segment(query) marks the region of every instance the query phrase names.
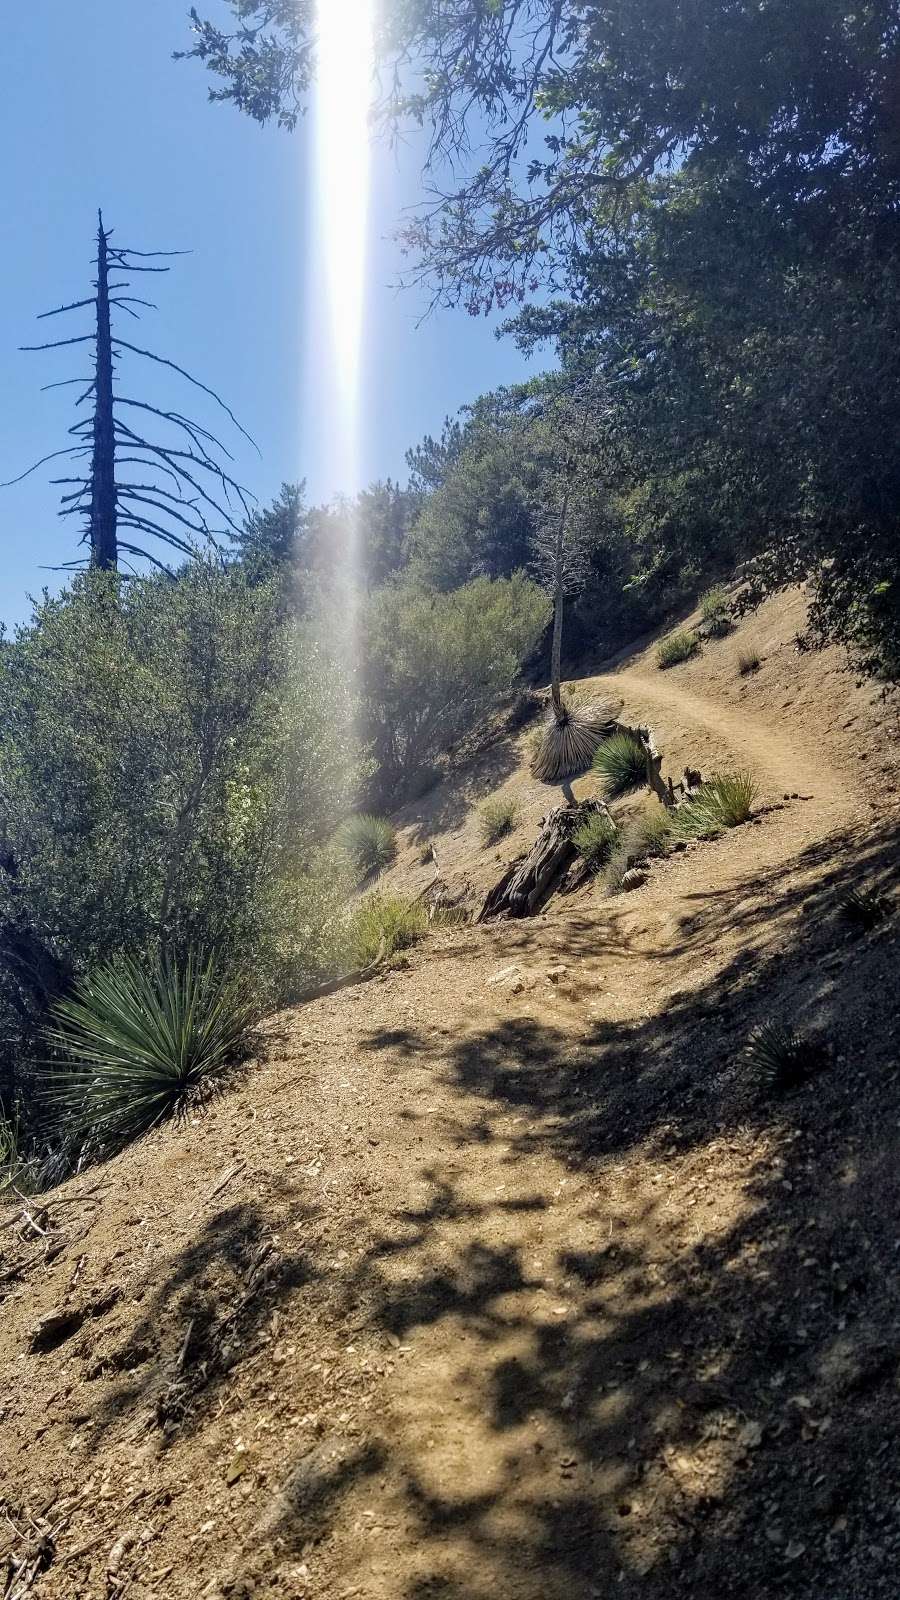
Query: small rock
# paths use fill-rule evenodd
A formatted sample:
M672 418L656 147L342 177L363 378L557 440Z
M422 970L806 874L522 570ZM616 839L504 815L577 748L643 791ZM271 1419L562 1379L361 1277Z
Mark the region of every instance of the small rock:
M646 883L648 876L648 872L635 868L631 868L623 876L621 885L623 890L628 891L632 891L641 887Z
M487 986L496 987L518 982L522 988L522 975L520 967L515 963L499 970L487 980Z

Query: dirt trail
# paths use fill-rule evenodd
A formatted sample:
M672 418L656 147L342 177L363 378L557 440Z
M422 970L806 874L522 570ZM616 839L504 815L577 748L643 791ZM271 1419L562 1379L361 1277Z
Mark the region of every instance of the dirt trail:
M875 816L849 783L847 744L824 734L846 710L829 704L798 731L713 697L708 684L655 676L638 666L598 681L626 695L626 714L653 722L670 766L748 764L779 806L750 826L657 865L646 889L609 901L592 892L529 922L435 933L398 971L275 1019L265 1061L193 1124L162 1131L105 1168L101 1204L79 1180L35 1219L63 1248L49 1260L23 1227L24 1276L0 1255L1 1501L14 1557L42 1515L57 1529L55 1554L28 1592L37 1600L322 1597L333 1600L692 1600L702 1597L893 1600L900 1545L900 1402L894 1238L900 1183L895 1025L885 1002L896 979L897 917L849 943L840 908L849 887L894 880L899 823L890 799ZM778 1015L826 1031L835 1054L815 1090L775 1103L750 1079L741 1053L751 1027ZM77 1312L52 1349L34 1344L40 1317ZM108 1552L123 1533L131 1539L119 1575L107 1573ZM448 860L461 826L443 796Z
M728 708L690 689L678 686L659 672L630 670L593 680L602 691L617 691L625 697L626 712L651 720L660 728L661 743L668 756L681 743L690 741L690 733L702 732L708 761L720 743L734 759L747 766L775 794L803 791L816 796L818 816L848 813L847 781L832 769L820 741L818 749L810 746L804 733L794 727L788 730L747 711Z

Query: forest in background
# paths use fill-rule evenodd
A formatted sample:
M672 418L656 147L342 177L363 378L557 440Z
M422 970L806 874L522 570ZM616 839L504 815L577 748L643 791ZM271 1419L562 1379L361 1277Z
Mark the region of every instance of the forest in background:
M355 499L311 508L300 485L286 485L276 505L236 516L216 543L197 525L162 570L138 577L96 560L0 648L0 1108L9 1152L80 1161L87 1133L65 1140L49 1089L57 1069L46 1025L67 995L118 960L215 958L221 979L252 987L260 1012L375 953L358 923L357 877L335 837L354 811L387 809L428 782L536 657L550 613L541 550L566 494L571 548L565 650L603 656L687 605L719 576L741 566L743 607L800 580L811 585L807 647L837 639L858 668L890 686L900 670L897 416L900 412L900 23L885 0L851 11L834 0L748 7L719 0L637 0L627 8L552 0L399 0L384 9L382 48L399 73L379 115L388 127L412 118L430 130L432 171L465 151L467 116L482 117L488 155L405 231L411 277L431 285L436 305L509 312L503 335L548 353L548 374L524 386L483 396L410 451L408 483L376 483ZM231 29L195 15L192 54L212 73L213 97L292 129L310 87L313 9L302 0L230 0ZM76 502L91 529L96 501Z

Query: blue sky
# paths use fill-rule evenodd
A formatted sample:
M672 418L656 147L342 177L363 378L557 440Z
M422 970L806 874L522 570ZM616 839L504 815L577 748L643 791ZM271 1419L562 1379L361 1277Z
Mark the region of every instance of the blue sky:
M352 486L333 481L332 422L310 396L321 352L319 308L308 303L314 214L310 163L311 123L291 135L260 128L227 107L208 105L206 77L195 63L173 63L172 51L188 42L188 0L30 0L4 20L4 91L0 105L5 238L0 261L0 480L11 477L66 440L74 389L41 394L40 386L87 370L77 349L36 355L19 353L19 344L88 330L86 313L36 324L36 313L88 293L97 207L115 229L115 242L141 249L190 249L168 276L150 280L160 310L121 332L183 364L222 394L260 445L262 461L223 427L221 436L236 450L237 474L265 503L285 480L306 478L315 501ZM508 340L496 341L491 324L445 310L418 325L425 307L421 295L393 288L401 261L389 235L400 212L420 197L419 151L410 146L400 159L384 147L374 152L371 264L364 363L362 481L404 473L403 451L477 393L523 376L525 364ZM0 490L0 532L4 553L0 618L11 624L28 616L27 595L61 580L47 570L76 554L73 522L58 521L58 494L45 467L15 488ZM127 387L157 400L166 398L218 427L214 414L173 381L171 387L142 366L131 369Z

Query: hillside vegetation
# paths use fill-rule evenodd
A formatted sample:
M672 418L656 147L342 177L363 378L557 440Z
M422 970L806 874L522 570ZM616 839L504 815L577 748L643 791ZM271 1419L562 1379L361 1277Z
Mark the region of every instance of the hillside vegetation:
M852 686L838 654L796 658L798 594L670 673L659 673L654 643L584 689L622 698L625 717L651 721L669 768L747 769L759 790L752 823L652 859L643 888L613 895L599 877L534 919L482 927L435 923L374 979L273 1017L243 1078L202 1109L32 1201L8 1192L0 1254L5 1452L0 1485L13 1559L24 1561L37 1596L117 1592L223 1596L297 1595L583 1597L611 1584L626 1597L707 1593L890 1596L900 1531L885 1492L900 1430L895 1345L893 1128L900 1117L891 993L897 952L897 761L892 715L870 688ZM379 891L407 901L437 877L474 909L505 861L529 846L549 794L527 771L527 733L503 734L395 817L397 856ZM784 1084L761 1053L760 1032L775 1022L810 1049ZM514 796L511 833L485 843L482 802ZM846 911L851 894L877 895L882 912L867 926ZM612 804L620 829L651 802L629 792ZM736 666L751 637L762 665L748 681ZM598 790L590 773L574 781L575 796Z
M198 0L181 57L207 73L212 102L284 131L324 127L297 237L329 234L330 266L304 262L321 363L302 383L345 465L368 448L365 416L350 428L356 283L364 269L367 130L423 150L420 199L398 224L399 269L432 309L490 316L533 364L527 381L479 394L407 450L405 474L317 506L297 482L263 505L236 478L231 445L168 397L176 379L249 447L254 441L214 389L123 335L131 273L168 273L168 252L125 250L99 215L89 293L43 312L83 331L23 348L88 359L93 375L47 381L76 415L64 441L5 484L60 470L64 573L0 647L0 1570L3 1600L300 1600L762 1600L896 1600L900 1520L897 1228L898 682L900 678L900 31L895 0L627 0L382 0L368 47L367 5L348 9L346 89L334 0ZM247 281L261 298L280 242L246 226ZM432 417L450 373L434 371L420 391ZM392 350L372 392L389 416ZM153 363L152 403L124 372ZM305 118L318 66L324 103Z

